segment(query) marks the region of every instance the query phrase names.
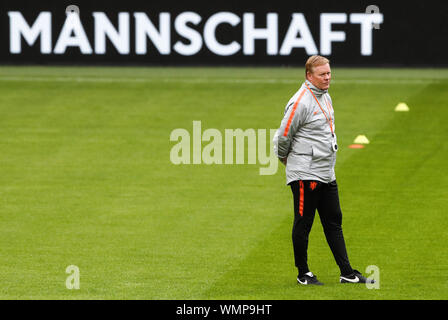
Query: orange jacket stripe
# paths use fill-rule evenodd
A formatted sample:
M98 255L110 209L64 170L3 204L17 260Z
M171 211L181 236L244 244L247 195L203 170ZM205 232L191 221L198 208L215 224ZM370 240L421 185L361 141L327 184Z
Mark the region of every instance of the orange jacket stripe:
M299 96L296 102L294 103L293 108L292 110L286 126L285 129L283 136L287 137L291 123L294 117L295 112L301 99L306 91L307 90L303 90Z

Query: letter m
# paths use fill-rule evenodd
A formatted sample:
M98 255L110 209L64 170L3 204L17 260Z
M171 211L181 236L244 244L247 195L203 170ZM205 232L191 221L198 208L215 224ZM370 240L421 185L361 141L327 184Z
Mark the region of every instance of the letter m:
M41 36L40 43L40 50L42 54L47 54L51 53L51 12L41 12L31 27L28 24L20 12L16 11L10 11L8 13L10 20L10 52L14 54L21 54L21 35L30 47L33 45L39 36Z

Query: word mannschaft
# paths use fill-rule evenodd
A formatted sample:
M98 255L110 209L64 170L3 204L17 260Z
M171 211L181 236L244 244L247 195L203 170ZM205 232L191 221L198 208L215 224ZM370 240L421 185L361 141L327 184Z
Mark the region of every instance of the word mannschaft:
M369 56L373 54L373 26L383 23L383 13L321 13L319 17L320 25L320 40L313 36L304 13L293 12L288 18L289 24L285 34L280 34L280 18L278 13L270 12L263 15L248 12L240 14L224 11L207 16L191 11L182 12L175 15L169 12L151 13L151 19L146 12L119 12L118 16L110 17L105 12L59 13L66 15L65 21L60 30L52 20L57 13L46 11L37 12L35 18L26 19L20 11L9 11L9 52L16 55L23 53L23 46L38 47L42 55L54 54L59 55L65 54L68 48L77 47L82 55L103 55L112 50L121 55L166 55L177 54L183 56L193 56L206 49L216 56L230 56L240 54L247 56L255 55L257 50L269 56L289 56L293 49L302 49L309 55L319 54L331 56L333 43L354 41L346 38L346 31L334 30L334 25L356 24L360 26L360 55ZM86 23L93 23L93 36L88 37L85 27ZM265 41L265 46L256 46L255 41ZM262 22L262 27L255 26L255 20ZM229 27L232 33L225 32ZM224 42L223 37L229 39ZM109 41L113 46L108 46Z

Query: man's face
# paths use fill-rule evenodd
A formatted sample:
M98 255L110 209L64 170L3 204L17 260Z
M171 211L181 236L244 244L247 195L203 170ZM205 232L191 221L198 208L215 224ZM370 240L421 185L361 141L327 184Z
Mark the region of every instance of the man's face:
M313 68L313 72L307 72L307 79L316 87L322 90L326 90L328 89L330 85L331 75L331 70L329 65L328 63L323 65L317 66Z

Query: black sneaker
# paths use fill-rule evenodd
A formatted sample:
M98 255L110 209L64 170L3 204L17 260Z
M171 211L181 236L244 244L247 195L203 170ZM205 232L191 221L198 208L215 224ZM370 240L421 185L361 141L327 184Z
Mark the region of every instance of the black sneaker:
M371 279L368 279L361 274L358 270L353 270L353 273L350 274L345 276L340 275L340 283L371 283L371 284L375 283L375 280Z
M302 277L301 278L297 277L297 282L302 285L323 285L312 272L308 272Z

